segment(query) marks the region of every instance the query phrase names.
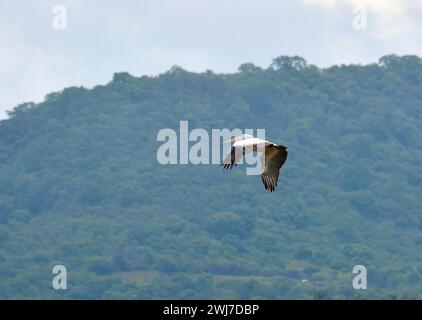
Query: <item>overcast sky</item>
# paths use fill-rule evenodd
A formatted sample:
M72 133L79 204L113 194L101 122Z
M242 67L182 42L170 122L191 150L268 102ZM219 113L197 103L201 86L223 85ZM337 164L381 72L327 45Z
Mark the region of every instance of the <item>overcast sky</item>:
M298 55L321 67L346 63L373 63L387 53L422 55L422 0L181 0L113 0L109 1L89 0L18 0L12 1L0 0L0 118L6 117L5 110L10 110L19 103L31 101L41 102L46 94L71 86L91 87L109 82L114 72L127 71L135 76L160 74L175 64L192 71L235 72L241 63L250 62L266 68L277 55ZM68 29L56 29L58 24L63 27L62 11L54 13L53 8L58 5L65 5ZM364 29L364 13L366 9L368 23Z

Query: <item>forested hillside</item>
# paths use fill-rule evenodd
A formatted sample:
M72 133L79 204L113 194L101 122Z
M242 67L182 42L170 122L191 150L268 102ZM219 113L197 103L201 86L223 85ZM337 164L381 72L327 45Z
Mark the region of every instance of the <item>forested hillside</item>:
M193 73L176 67L156 77L134 77L127 73L116 73L110 83L90 89L73 87L48 95L41 104L25 103L15 108L8 119L0 122L0 298L75 298L79 299L122 298L128 299L173 298L182 299L283 298L422 298L422 60L416 56L384 56L377 64L335 66L325 69L308 64L300 57L277 57L267 69L244 63L235 74ZM157 132L163 128L178 129L180 120L188 120L191 128L265 128L267 139L288 145L289 156L281 172L279 186L274 194L265 192L260 176L246 176L242 166L226 173L217 165L160 165L157 161ZM68 271L68 290L56 292L51 285L53 265L64 264ZM368 272L368 289L357 291L352 288L353 265L366 265Z

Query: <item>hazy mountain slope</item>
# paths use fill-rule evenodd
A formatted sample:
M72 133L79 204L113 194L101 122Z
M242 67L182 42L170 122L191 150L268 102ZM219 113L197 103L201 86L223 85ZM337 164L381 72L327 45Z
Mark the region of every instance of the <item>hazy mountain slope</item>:
M91 89L71 88L49 95L42 104L25 104L16 108L9 119L0 123L0 298L257 298L386 297L390 295L421 298L422 264L422 127L422 61L416 57L386 56L378 64L363 66L341 66L323 69L307 65L302 58L278 57L267 70L245 63L236 74L191 73L176 67L159 77L133 77L126 73L117 73L109 84ZM190 128L265 128L268 139L289 146L289 156L281 173L280 186L274 194L266 193L259 177L246 176L242 167L228 173L215 165L181 165L161 166L157 161L157 132L164 127L178 130L180 120L189 120ZM51 269L56 264L67 265L69 289L65 293L53 291ZM363 263L368 269L368 290L357 292L352 287L352 267Z

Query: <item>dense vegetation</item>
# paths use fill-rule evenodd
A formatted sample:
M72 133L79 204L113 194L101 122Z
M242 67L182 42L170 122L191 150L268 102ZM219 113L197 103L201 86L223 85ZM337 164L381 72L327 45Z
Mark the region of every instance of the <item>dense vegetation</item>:
M176 66L161 76L136 78L126 73L117 73L109 84L91 89L73 87L48 95L42 104L25 103L15 108L8 119L0 122L0 298L212 298L422 298L422 60L414 56L384 56L377 64L339 66L323 69L307 64L303 58L280 56L266 69L244 63L235 74L193 73ZM289 156L282 171L279 188L273 194L265 192L259 176L246 176L241 167L227 174L216 165L159 165L156 158L158 130L165 128L178 129L180 120L189 120L190 128L265 128L268 139L289 146ZM68 291L54 291L51 285L52 266L63 263L68 269ZM352 267L359 263L368 268L368 290L354 290L352 286Z

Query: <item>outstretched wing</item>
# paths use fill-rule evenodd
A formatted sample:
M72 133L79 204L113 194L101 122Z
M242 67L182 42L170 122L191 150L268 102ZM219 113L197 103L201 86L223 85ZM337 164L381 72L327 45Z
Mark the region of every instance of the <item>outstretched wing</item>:
M233 168L233 166L237 166L237 165L241 159L245 154L253 151L256 150L256 146L251 145L249 146L240 146L238 147L232 146L230 154L226 157L221 165L222 167L223 165L223 169L228 170Z
M280 168L285 162L288 154L286 148L282 146L270 145L265 148L265 158L263 153L261 157L261 164L264 169L262 175L262 181L264 185L266 190L273 192L278 184L279 172Z

